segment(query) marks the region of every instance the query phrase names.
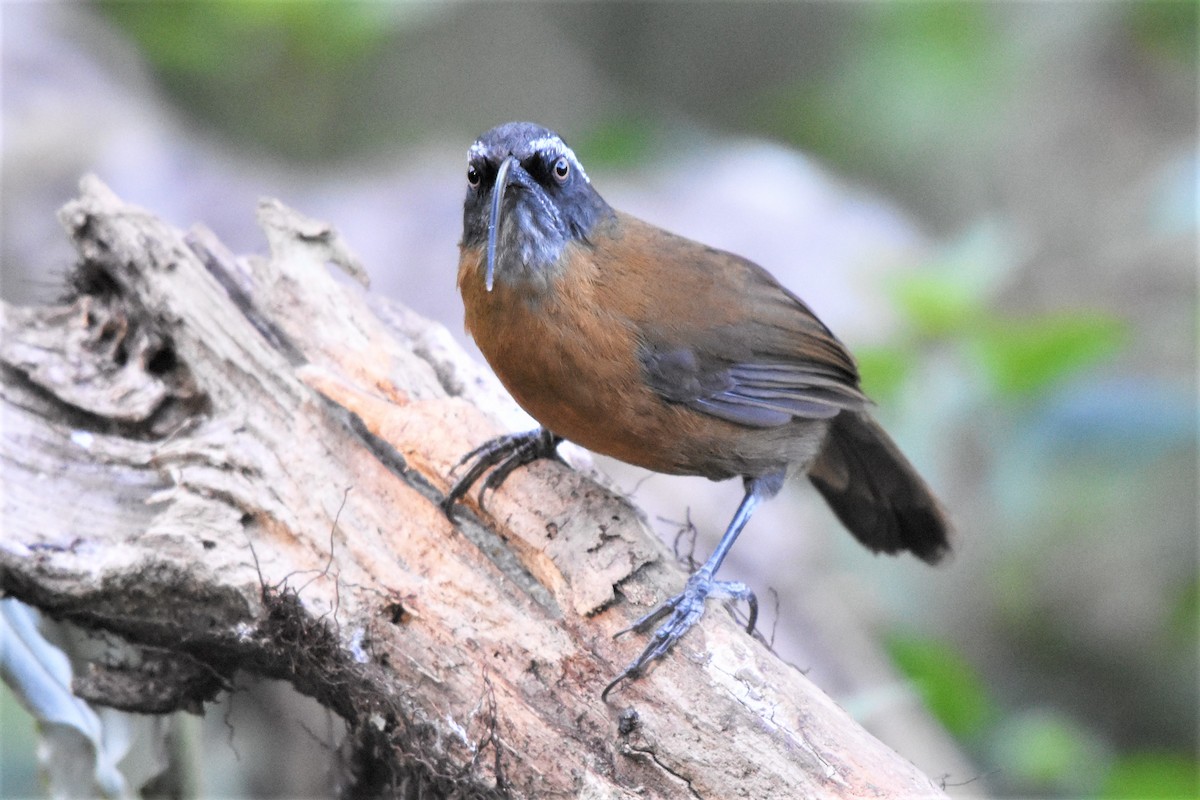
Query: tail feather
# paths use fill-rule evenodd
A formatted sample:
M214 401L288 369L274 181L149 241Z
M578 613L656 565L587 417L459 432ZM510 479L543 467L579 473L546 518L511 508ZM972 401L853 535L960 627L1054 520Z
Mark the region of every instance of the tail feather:
M908 550L928 563L936 563L949 551L952 532L948 518L929 488L884 430L864 412L843 411L832 420L822 451L809 470L809 477L840 520L863 545L876 552L895 553Z

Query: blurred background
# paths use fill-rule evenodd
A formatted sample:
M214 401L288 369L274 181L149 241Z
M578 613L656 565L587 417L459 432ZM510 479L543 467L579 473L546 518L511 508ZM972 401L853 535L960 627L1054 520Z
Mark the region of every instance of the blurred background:
M480 132L509 119L534 119L563 134L608 202L667 228L756 259L803 297L856 354L879 416L939 492L960 529L956 558L935 571L911 559L876 558L856 545L806 485L765 507L744 534L722 573L749 581L767 608L760 625L779 651L868 727L959 797L1196 797L1198 704L1197 437L1197 6L1194 2L549 4L217 3L0 4L3 123L0 265L4 300L23 304L56 298L74 256L54 217L84 172L94 171L120 195L183 227L203 221L238 253L266 250L253 218L257 198L268 195L337 226L371 272L374 289L441 321L467 345L454 283L467 147ZM204 796L320 796L331 792L337 723L283 686L246 685L205 717L171 723L176 769L193 774L170 785ZM668 541L691 519L702 560L734 510L741 487L657 476L599 460L619 488L634 491ZM4 690L0 797L38 795L34 720Z

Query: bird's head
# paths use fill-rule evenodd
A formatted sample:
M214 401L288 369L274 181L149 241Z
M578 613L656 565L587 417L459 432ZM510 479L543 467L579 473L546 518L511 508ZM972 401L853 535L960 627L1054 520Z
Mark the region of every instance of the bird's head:
M566 246L574 240L585 240L596 223L614 212L593 188L585 171L572 150L556 133L534 123L512 122L496 127L479 137L468 150L467 191L464 207L463 247L477 247L486 243L486 288L490 292L495 281L512 285L544 286L562 267L560 259Z

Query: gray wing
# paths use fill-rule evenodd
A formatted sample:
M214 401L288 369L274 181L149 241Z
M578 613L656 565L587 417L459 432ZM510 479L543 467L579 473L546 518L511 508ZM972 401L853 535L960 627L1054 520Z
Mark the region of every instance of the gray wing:
M847 351L801 304L797 309L807 315L805 330L781 329L760 320L706 331L686 345L651 336L642 343L641 356L643 375L649 387L666 400L682 404L706 414L749 427L771 427L785 424L796 418L828 419L847 409L861 409L868 402L859 389L857 371Z

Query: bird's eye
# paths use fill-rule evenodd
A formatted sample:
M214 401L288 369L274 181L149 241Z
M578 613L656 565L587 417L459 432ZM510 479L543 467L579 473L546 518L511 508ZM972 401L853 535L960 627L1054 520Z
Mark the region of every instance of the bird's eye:
M474 164L468 165L467 176L467 181L470 187L478 187L481 181L481 172Z
M558 183L564 183L570 174L570 162L565 156L561 156L555 163L553 167L553 174Z

